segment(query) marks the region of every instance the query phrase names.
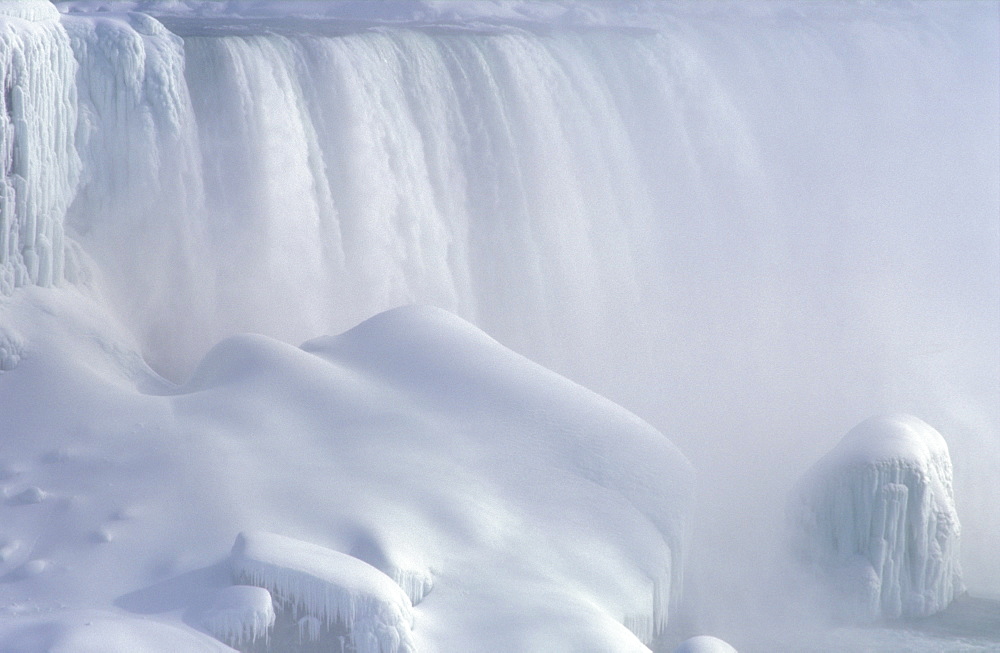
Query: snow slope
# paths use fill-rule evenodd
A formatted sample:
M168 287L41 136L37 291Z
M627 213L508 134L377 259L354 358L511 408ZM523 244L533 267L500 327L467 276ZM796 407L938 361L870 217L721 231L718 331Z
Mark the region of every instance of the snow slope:
M38 623L77 638L81 610L101 611L100 626L127 637L133 621L189 630L203 628L219 590L233 583L224 559L238 532L265 530L353 556L401 583L396 590L408 606L405 587L415 594L413 641L417 650L645 650L641 642L661 631L681 592L685 516L693 479L689 463L663 435L615 405L511 352L467 323L437 308L405 307L377 316L340 336L312 340L301 349L260 336L235 336L214 347L187 384L175 388L153 375L92 304L72 290L23 289L0 304L5 324L23 326L24 355L17 367L0 375L0 402L8 416L2 437L4 553L0 576L6 632L19 633ZM278 598L280 585L263 584ZM263 574L242 563L251 578Z
M850 431L837 446L805 475L791 511L793 528L798 530L798 543L806 561L828 580L838 597L846 602L842 614L862 620L927 617L946 608L964 589L961 578L960 553L960 528L952 485L952 464L944 437L918 418L900 414L870 418Z

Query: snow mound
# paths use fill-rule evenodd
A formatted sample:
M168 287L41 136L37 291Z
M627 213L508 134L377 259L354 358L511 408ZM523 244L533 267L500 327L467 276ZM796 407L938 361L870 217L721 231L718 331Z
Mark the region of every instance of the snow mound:
M270 592L263 588L254 586L236 585L218 591L212 604L203 617L202 622L205 628L218 639L235 648L239 648L245 644L253 644L258 640L267 638L270 630L274 625L276 617Z
M150 619L138 619L111 611L93 610L47 611L35 614L8 614L11 606L6 606L0 614L0 649L5 652L32 653L44 651L82 653L214 653L233 653L233 649L199 632L179 624Z
M231 563L235 582L268 589L283 610L291 611L308 641L317 641L323 633L346 631L346 637L359 653L407 653L415 650L410 632L413 621L410 599L393 580L367 563L347 555L309 543L270 533L240 533L232 550Z
M882 619L923 617L943 610L963 590L959 561L960 526L952 488L952 466L946 442L936 430L917 418L902 414L872 417L851 430L838 445L812 468L800 483L792 511L793 527L797 532L796 545L806 562L818 569L842 601L838 606L845 617L863 621Z
M0 499L0 572L5 604L22 603L65 612L93 607L133 613L118 622L124 634L145 619L159 619L211 647L247 626L257 640L237 645L243 652L340 650L335 614L374 611L360 582L373 578L385 600L381 622L408 628L411 606L417 628L384 636L400 650L548 651L547 641L571 651L644 651L666 622L683 586L685 530L693 477L691 465L664 435L615 404L513 352L462 320L436 308L404 307L379 316L342 335L311 341L301 348L260 335L227 337L207 355L190 381L178 388L155 378L111 320L71 288L26 287L1 303L6 331L18 334L27 354L15 370L0 374L0 405L5 406L4 441L11 444L0 464L5 484ZM275 601L275 623L267 633L264 606L241 619L221 605L207 611L218 591L236 583L266 588ZM300 542L263 546L278 536L245 536L231 561L226 557L240 533L286 533ZM351 617L355 632L382 632ZM353 579L331 576L351 565Z
M713 636L703 635L690 638L681 643L679 647L675 649L674 653L736 653L736 649L726 642Z

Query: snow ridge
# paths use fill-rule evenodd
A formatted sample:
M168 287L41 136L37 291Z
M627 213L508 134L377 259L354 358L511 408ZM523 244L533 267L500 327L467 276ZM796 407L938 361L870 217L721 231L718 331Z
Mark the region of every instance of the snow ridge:
M939 433L921 420L905 414L871 418L848 433L841 442L804 477L793 513L799 532L798 546L805 559L822 570L844 603L845 616L860 621L924 617L944 609L963 591L959 561L960 528L952 488L952 467L947 445Z
M282 610L290 610L300 629L300 638L316 642L325 632L335 636L343 631L358 653L413 653L415 649L411 637L413 618L410 599L393 580L369 564L345 554L309 543L270 533L240 533L232 549L231 564L235 582L267 589Z

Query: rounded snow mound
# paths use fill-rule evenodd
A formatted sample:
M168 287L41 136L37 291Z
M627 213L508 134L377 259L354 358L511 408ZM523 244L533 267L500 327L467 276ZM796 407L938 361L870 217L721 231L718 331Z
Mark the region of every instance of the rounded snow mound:
M736 649L726 642L718 638L705 635L690 638L681 643L674 653L736 653Z
M804 562L822 579L827 590L835 597L834 605L839 616L858 621L922 617L941 611L963 590L959 561L960 526L952 488L952 466L946 441L935 429L914 416L898 414L869 418L850 431L833 450L821 459L801 480L791 510L796 547Z
M415 627L414 642L447 640L449 650L529 650L535 638L556 636L574 650L641 650L663 631L682 591L685 528L694 472L683 454L661 433L625 409L510 350L459 317L429 306L406 306L381 313L341 335L316 338L298 348L260 335L237 335L220 342L205 357L189 381L166 396L174 422L195 448L225 448L226 463L213 469L211 497L240 497L239 518L225 526L247 532L282 532L373 569L436 624L448 624L446 635ZM335 624L344 621L322 609L313 614L291 598L303 592L240 576L238 583L266 586L277 602L298 605L305 635L334 636ZM346 584L304 570L281 557L282 575L325 596L323 606L354 596ZM224 635L243 633L244 619L226 612L220 628ZM287 640L287 613L279 610L271 642ZM511 589L520 587L547 588L536 596ZM484 613L497 625L485 630L478 620ZM433 586L433 601L420 602ZM357 612L349 606L336 615ZM184 459L200 460L195 451Z
M915 464L931 464L933 460L949 457L947 444L941 434L922 420L911 415L899 413L871 417L850 430L830 454L830 459L841 464L868 464L883 461L909 461Z

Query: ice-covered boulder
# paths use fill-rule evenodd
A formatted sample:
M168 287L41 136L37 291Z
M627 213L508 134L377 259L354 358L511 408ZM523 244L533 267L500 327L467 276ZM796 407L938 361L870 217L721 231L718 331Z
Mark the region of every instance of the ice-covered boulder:
M674 653L736 653L736 649L726 642L716 637L705 635L690 638L681 643Z
M298 631L296 640L313 642L324 640L346 642L352 650L361 653L412 653L415 649L410 635L413 619L411 602L405 592L389 577L374 567L354 557L310 543L271 533L240 533L235 543L230 558L234 580L238 583L267 589L274 598L284 616L294 619ZM288 650L289 642L282 642L279 650Z
M246 645L252 645L261 640L267 640L276 618L272 598L268 590L260 587L243 585L235 585L224 588L217 593L212 604L203 616L201 625L218 639L235 648L239 649Z
M864 621L928 616L945 608L963 590L959 561L960 526L952 488L952 466L946 441L935 429L915 417L902 414L873 417L855 427L803 477L791 507L796 548L839 599L837 606L841 616Z

